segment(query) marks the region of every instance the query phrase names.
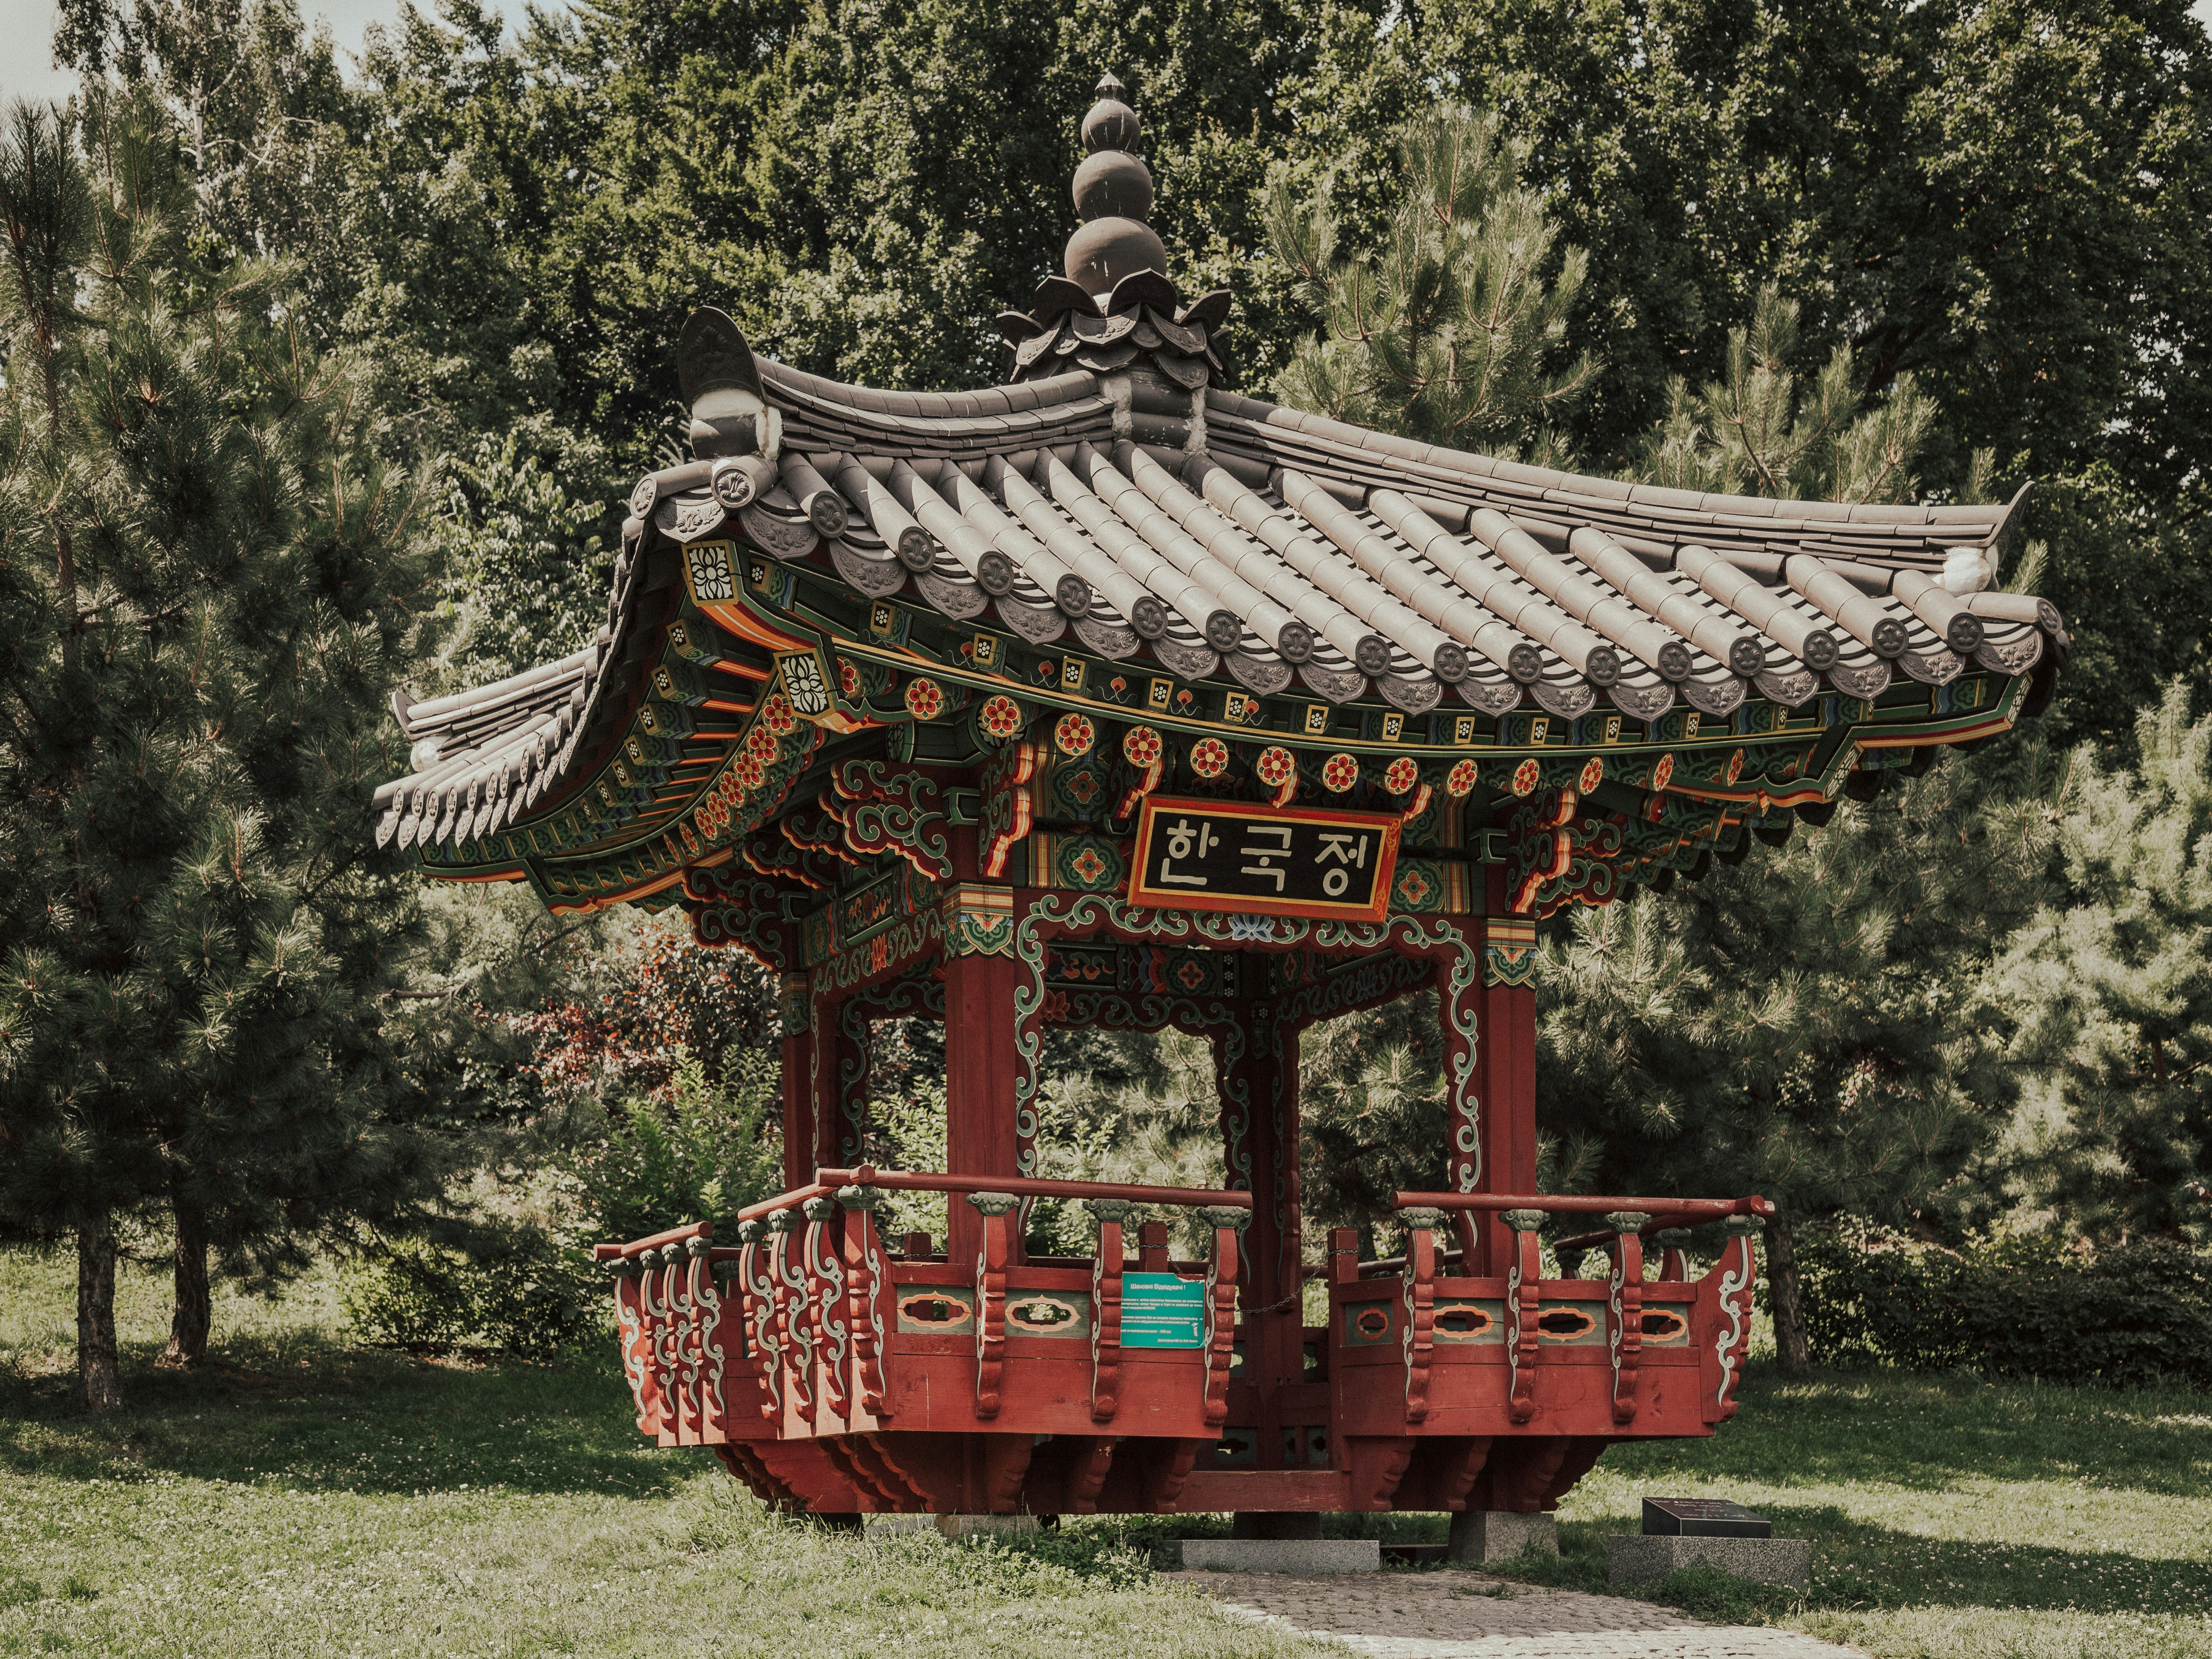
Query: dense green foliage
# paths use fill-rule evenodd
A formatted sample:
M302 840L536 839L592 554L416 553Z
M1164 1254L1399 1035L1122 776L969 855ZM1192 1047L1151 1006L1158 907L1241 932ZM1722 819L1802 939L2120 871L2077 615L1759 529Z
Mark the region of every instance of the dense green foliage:
M1844 1366L1885 1364L1930 1371L1961 1367L1995 1376L2140 1387L2166 1381L2212 1386L2212 1256L2161 1240L2087 1253L2069 1251L2047 1237L1976 1237L1958 1251L1934 1248L1904 1236L1856 1225L1807 1236L1800 1243L1808 1328L1824 1362Z
M212 1244L238 1261L297 1262L305 1236L335 1216L391 1216L435 1177L417 1125L430 1097L387 1030L382 1003L413 929L417 890L399 857L378 854L368 829L369 792L400 757L383 700L420 648L424 574L416 484L381 455L373 410L344 363L320 357L282 314L279 275L266 266L207 264L194 254L172 137L122 104L100 110L82 137L20 107L0 135L0 202L13 251L3 289L9 358L0 422L0 645L8 693L0 738L0 1231L45 1238L74 1231L87 1262L87 1389L97 1404L115 1212L151 1202L176 1212L181 1285Z

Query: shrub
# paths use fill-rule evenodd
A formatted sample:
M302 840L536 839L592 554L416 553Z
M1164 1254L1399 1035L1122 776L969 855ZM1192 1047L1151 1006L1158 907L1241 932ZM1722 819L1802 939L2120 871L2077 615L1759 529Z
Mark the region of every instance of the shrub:
M2212 1255L2162 1240L2089 1253L2074 1252L2047 1238L1974 1239L1963 1250L1946 1250L1856 1222L1803 1237L1799 1247L1808 1326L1814 1352L1832 1364L1891 1365L1919 1371L1966 1367L1988 1374L2136 1387L2166 1379L2212 1388Z
M374 1339L413 1347L448 1348L476 1345L540 1358L591 1337L605 1318L605 1283L591 1260L593 1243L625 1241L698 1219L729 1222L738 1210L781 1187L778 1147L763 1133L779 1092L774 1060L750 1053L727 1066L721 1085L711 1085L696 1060L679 1057L665 1100L635 1098L610 1110L602 1127L561 1159L558 1177L564 1212L555 1224L495 1220L448 1220L428 1237L379 1237L368 1248L344 1295L353 1324Z

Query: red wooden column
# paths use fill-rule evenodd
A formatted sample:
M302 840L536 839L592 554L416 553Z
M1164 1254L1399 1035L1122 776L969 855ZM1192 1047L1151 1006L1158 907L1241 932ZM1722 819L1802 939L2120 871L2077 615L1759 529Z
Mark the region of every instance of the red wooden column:
M945 957L947 1173L1010 1176L1018 1174L1017 1085L1019 1070L1015 989L1026 970L1012 955L949 953ZM972 1206L956 1201L949 1206L949 1261L971 1264L982 1242L981 1219Z
M811 1072L810 1088L813 1153L803 1181L811 1182L816 1168L851 1168L861 1163L860 1118L865 1110L868 1033L865 1023L858 1026L858 1040L847 1028L845 1017L852 1004L842 1001L822 1004L815 1011L810 1058Z
M781 1048L782 1116L783 1176L787 1191L811 1182L815 1164L812 1042L810 1029L809 976L804 973L783 975L778 985L782 1036Z
M1251 1222L1243 1239L1244 1383L1257 1388L1259 1399L1258 1460L1263 1468L1282 1466L1282 1443L1275 1389L1304 1380L1303 1314L1300 1304L1302 1243L1298 1161L1297 1033L1279 1026L1267 1004L1242 1004L1237 1040L1218 1035L1214 1041L1229 1185L1242 1186L1246 1168L1255 1200Z
M1484 941L1476 1076L1481 1108L1478 1127L1482 1165L1476 1189L1492 1193L1534 1194L1536 1176L1535 997L1531 980L1534 951L1534 921L1505 913L1504 867L1489 866L1489 914L1482 924ZM1476 1224L1485 1274L1502 1277L1514 1257L1513 1233L1492 1213Z

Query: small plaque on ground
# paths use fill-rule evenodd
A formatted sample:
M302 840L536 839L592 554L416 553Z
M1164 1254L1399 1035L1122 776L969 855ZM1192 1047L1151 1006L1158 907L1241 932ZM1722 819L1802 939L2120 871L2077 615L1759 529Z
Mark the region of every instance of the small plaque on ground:
M1642 1533L1646 1535L1765 1539L1772 1536L1771 1522L1741 1505L1727 1500L1648 1498L1642 1501Z
M1128 1273L1122 1275L1121 1342L1125 1348L1198 1348L1203 1345L1205 1282L1199 1279L1184 1279L1173 1273Z

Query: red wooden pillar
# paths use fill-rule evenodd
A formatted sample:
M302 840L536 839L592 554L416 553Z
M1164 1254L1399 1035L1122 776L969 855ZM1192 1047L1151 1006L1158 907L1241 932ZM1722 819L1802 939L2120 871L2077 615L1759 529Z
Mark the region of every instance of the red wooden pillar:
M866 1083L868 1031L865 1022L848 1031L845 1016L854 1005L842 1001L822 1005L816 1012L811 1055L812 1160L804 1178L811 1182L816 1168L851 1168L861 1163L861 1136Z
M1014 993L1026 969L1011 955L948 953L945 958L947 1173L1012 1176L1018 1174L1017 1080L1020 1073ZM981 1220L973 1206L957 1200L949 1206L948 1260L956 1263L972 1263L982 1241Z
M809 976L804 974L783 975L778 988L782 1034L781 1052L781 1071L783 1176L787 1191L811 1181L815 1146L812 1046L810 1027Z
M1478 1126L1482 1166L1476 1190L1491 1193L1534 1194L1536 1176L1535 994L1527 980L1534 948L1533 921L1505 914L1503 866L1489 868L1489 915L1483 925L1485 941L1476 1077L1481 1108ZM1504 1276L1514 1257L1513 1233L1494 1213L1485 1218L1478 1228L1485 1274Z
M1237 1032L1215 1037L1228 1184L1242 1187L1247 1176L1255 1200L1252 1221L1243 1240L1243 1382L1259 1390L1258 1460L1263 1468L1282 1466L1282 1443L1275 1389L1303 1380L1302 1243L1298 1161L1297 1033L1279 1028L1265 1004L1243 1004Z

